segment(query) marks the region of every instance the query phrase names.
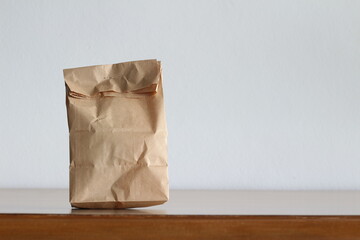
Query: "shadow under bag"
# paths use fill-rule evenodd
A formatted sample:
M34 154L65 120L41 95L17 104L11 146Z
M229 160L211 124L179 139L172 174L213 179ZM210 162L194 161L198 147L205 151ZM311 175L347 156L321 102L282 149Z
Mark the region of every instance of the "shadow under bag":
M156 60L145 60L107 65L101 65L68 69L63 70L66 86L66 101L70 142L70 202L73 207L84 208L119 208L142 207L161 204L169 199L167 152L167 130L164 109L161 64Z

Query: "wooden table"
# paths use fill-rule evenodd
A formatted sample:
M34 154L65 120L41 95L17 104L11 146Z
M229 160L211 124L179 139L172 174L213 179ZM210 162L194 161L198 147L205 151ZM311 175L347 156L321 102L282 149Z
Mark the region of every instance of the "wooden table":
M356 191L229 191L175 190L170 192L170 201L163 205L145 208L122 210L90 210L72 209L68 203L68 189L1 189L0 194L0 239L64 239L68 240L75 239L171 239L296 239L306 240L313 239L360 239L360 192Z

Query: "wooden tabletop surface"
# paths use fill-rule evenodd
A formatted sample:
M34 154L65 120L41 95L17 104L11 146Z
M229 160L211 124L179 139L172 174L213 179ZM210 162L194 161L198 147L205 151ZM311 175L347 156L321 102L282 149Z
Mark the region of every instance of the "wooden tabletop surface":
M68 189L0 189L0 213L17 214L62 214L121 215L125 214L144 215L300 215L360 215L360 191L235 191L229 190L225 191L207 190L172 190L170 193L170 199L168 203L152 207L122 210L102 210L72 209L68 201Z
M97 239L245 239L290 239L294 240L313 239L360 239L360 192L356 191L219 191L197 190L174 190L170 192L170 201L165 204L153 207L121 210L72 209L68 201L68 189L0 189L0 239L84 239L88 240Z

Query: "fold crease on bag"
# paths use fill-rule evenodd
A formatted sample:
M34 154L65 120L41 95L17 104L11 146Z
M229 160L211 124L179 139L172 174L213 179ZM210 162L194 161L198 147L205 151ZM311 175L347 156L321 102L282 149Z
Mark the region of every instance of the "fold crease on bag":
M76 68L64 70L64 74L66 89L66 101L68 120L70 144L70 202L72 206L82 208L119 208L142 207L161 204L167 201L169 197L168 183L167 142L167 131L163 99L161 63L155 60L138 61Z

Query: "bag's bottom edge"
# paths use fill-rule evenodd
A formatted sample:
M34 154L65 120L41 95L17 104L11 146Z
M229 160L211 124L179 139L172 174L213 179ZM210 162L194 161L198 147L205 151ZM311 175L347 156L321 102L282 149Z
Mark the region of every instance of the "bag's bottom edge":
M104 202L70 202L71 206L76 208L89 209L116 209L135 208L146 207L163 204L164 203L168 201L164 200L162 201L124 201Z

